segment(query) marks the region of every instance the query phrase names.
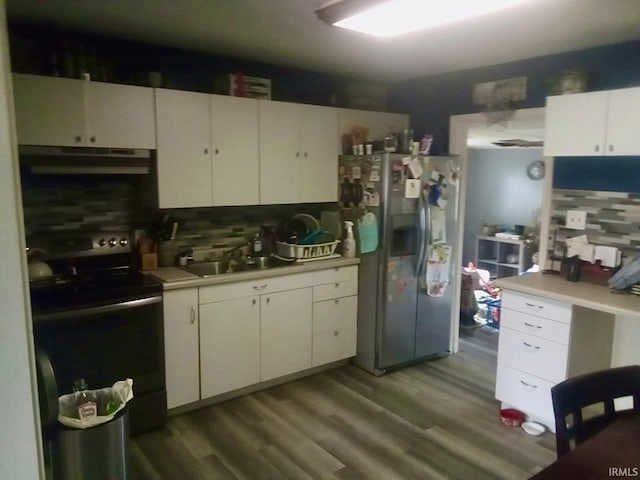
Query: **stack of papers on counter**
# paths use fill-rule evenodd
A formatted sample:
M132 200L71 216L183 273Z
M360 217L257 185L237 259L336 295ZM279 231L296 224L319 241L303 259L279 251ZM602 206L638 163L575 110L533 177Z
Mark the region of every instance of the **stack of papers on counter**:
M621 251L615 247L605 246L590 244L586 235L579 236L570 238L566 240L567 248L567 257L570 258L577 255L581 260L593 263L599 260L602 267L617 267L621 261Z

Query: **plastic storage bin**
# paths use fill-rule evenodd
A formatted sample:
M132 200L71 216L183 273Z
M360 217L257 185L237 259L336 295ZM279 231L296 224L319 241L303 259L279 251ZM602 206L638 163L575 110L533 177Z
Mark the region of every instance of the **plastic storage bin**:
M487 318L486 316L487 325L497 329L499 329L501 304L501 299L495 299L484 302L487 306Z

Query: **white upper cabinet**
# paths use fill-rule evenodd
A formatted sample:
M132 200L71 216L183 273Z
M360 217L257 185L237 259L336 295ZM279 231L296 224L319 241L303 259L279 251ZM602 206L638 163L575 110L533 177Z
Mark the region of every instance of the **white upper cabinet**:
M260 191L262 204L274 204L308 202L326 202L337 201L337 157L339 153L338 118L337 110L333 108L282 102L260 101Z
M300 168L301 174L301 201L306 203L317 202L336 202L338 198L338 156L340 152L340 144L338 132L338 110L334 108L305 105L301 105L302 119L302 152Z
M158 191L160 208L175 208L259 204L258 100L165 89L156 89L158 147Z
M212 187L211 140L209 94L163 89L156 89L156 121L158 140L157 162L158 170L158 190L159 208L174 208L212 206Z
M591 156L614 155L640 155L640 137L637 133L637 126L640 121L640 88L614 90L547 97L545 119L545 140L544 153L548 156Z
M150 88L136 86L84 81L86 100L87 122L90 146L123 148L156 149L154 90Z
M367 141L381 140L391 132L397 132L409 128L410 120L409 116L405 114L377 112L362 110L344 109L340 109L339 114L339 136L349 134L352 128L356 126L360 126L368 128ZM420 139L415 138L416 141Z
M638 125L640 125L640 87L636 88L622 89L611 91L609 97L609 109L607 137L607 155L640 155L640 134L638 130Z
M141 87L94 82L72 79L20 74L13 74L18 136L18 144L29 145L83 146L156 149L154 98L152 89Z
M236 205L256 205L260 203L260 183L259 178L260 166L258 120L258 100L254 99L219 95L211 95L211 132L212 144L213 206Z
M41 145L74 146L86 145L87 139L85 112L83 97L83 82L79 80L21 74L13 74L13 85L15 102L18 143L22 145Z
M270 101L259 101L260 154L260 204L279 204L300 202L301 196L300 180L301 176L301 149L300 144L301 138L300 105L291 103Z

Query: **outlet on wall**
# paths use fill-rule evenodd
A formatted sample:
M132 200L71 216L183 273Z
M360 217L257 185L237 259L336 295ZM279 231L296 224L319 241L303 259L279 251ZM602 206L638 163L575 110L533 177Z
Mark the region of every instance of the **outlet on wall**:
M586 212L578 210L568 210L566 216L565 226L572 229L579 230L585 230L586 226Z

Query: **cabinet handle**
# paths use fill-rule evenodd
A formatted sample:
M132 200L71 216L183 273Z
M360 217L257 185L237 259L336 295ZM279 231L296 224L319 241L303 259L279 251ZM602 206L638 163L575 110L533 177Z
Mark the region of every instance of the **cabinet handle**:
M256 299L253 299L252 301L252 305L255 306L256 304Z
M545 307L541 305L537 305L530 303L526 302L525 305L530 308L533 309L540 310L540 311Z
M205 155L209 153L209 149L207 147L206 149L205 147L204 152Z
M520 383L524 386L531 389L537 389L537 386L532 384L530 384L521 380L520 379Z
M594 149L596 151L594 152L599 152L600 150L599 146L597 144Z
M254 290L259 291L260 291L264 290L267 286L267 284L262 284L264 285L257 286L253 286Z
M340 284L341 283L336 283L334 284L335 288L339 288Z
M269 304L270 302L270 297L267 297L266 299L266 303Z
M195 307L193 306L191 306L190 313L190 323L193 324L195 323L196 317Z
M524 322L524 325L530 328L532 328L541 329L542 327L543 326L531 324L527 322Z
M217 147L214 151L215 155L218 155L219 154L219 150Z
M522 343L526 346L525 347L531 350L537 351L541 348L540 346L536 346L523 341Z
M613 145L609 145L609 152L613 152L614 151L614 147Z
M75 137L75 142L81 142L82 138L82 137L78 135L78 136Z
M94 143L96 142L96 138L95 136L91 136L90 138L90 142Z
M296 152L296 158L299 158L300 156L300 152Z
M307 152L304 152L304 156L306 159L308 155Z
M335 337L339 336L339 332L338 331L334 331L334 337Z
M334 302L336 305L339 304L339 299L335 299Z

